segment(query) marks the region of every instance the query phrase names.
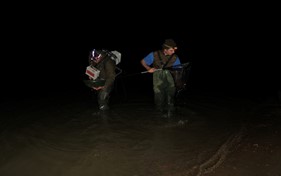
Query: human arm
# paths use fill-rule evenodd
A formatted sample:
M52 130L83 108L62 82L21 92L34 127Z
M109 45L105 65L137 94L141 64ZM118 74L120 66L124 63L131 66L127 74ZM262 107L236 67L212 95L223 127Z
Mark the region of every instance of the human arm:
M181 65L181 61L180 60L178 56L173 64L173 67L176 67Z
M116 66L115 61L114 61L111 59L109 59L105 64L105 85L101 88L103 89L107 89L113 85L115 80L116 75L115 68L116 70Z
M152 52L149 54L144 58L140 61L141 65L146 69L148 73L153 73L156 69L152 67L151 66L153 62L154 59L153 52Z
M146 69L148 73L153 73L155 70L155 68L151 67L145 63L144 59L142 59L141 62L142 66Z

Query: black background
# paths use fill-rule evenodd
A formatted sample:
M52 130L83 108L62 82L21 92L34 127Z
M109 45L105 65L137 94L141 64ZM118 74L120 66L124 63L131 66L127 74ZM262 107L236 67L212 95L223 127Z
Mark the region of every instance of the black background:
M101 48L120 51L122 55L122 60L119 66L123 71L123 76L141 72L145 70L140 64L140 60L150 52L159 49L165 38L173 38L177 43L179 48L177 53L180 57L182 63L192 62L192 68L190 78L190 85L195 89L220 92L224 92L254 96L275 94L280 85L280 71L277 58L273 53L276 48L274 42L276 25L269 16L264 13L248 6L240 6L236 7L226 6L222 8L213 4L214 7L204 6L197 6L174 4L163 7L144 5L144 3L128 4L126 7L120 4L111 4L110 6L105 4L88 5L64 4L35 4L33 8L25 8L10 6L12 10L2 16L2 27L1 82L1 93L2 99L9 99L14 97L39 96L50 93L57 93L72 90L85 90L82 80L85 78L85 69L89 52L94 48ZM143 75L134 77L132 84L139 88L150 84Z

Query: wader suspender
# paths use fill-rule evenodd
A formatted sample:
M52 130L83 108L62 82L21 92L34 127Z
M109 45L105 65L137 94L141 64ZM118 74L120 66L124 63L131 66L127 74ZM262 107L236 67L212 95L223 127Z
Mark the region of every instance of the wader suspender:
M164 69L170 61L171 59L174 55L173 53L171 56L170 56L165 64L162 62L162 57L161 59L160 53L161 52L157 51L158 56L160 60L161 66L162 64L162 69Z

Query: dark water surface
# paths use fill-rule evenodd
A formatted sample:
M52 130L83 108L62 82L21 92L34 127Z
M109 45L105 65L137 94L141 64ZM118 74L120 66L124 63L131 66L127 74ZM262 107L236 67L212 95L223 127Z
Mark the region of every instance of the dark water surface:
M240 141L245 133L246 122L250 117L255 104L249 100L203 94L194 94L186 95L184 102L178 104L176 116L169 118L165 118L154 110L151 96L133 96L125 101L117 97L112 99L111 110L105 113L97 113L96 102L86 94L72 93L41 98L35 98L1 104L0 149L0 175L7 176L14 176L18 175L25 176L33 175L44 176L147 176L166 176L201 175L211 172L219 166Z

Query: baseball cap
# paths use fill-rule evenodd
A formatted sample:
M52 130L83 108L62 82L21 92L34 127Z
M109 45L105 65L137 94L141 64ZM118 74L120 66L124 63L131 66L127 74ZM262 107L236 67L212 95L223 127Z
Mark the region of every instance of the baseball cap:
M177 45L175 41L172 39L166 39L163 44L163 47L166 48L170 48L177 49Z

